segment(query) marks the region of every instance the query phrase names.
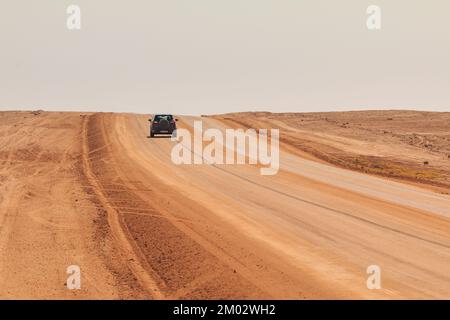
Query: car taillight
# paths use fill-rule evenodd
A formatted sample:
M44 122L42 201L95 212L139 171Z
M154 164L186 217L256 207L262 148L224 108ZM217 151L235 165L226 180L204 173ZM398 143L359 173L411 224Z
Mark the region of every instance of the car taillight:
M159 122L158 121L154 121L154 124L158 124Z

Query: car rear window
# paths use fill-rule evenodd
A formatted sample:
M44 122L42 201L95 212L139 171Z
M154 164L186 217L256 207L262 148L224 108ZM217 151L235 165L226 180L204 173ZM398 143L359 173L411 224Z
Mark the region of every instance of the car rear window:
M172 121L173 119L172 115L156 115L154 119L154 121L161 121L162 119L166 119L168 121Z

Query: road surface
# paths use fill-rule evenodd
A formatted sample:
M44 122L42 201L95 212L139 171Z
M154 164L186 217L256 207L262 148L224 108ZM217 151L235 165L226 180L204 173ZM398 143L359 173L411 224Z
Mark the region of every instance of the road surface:
M0 298L83 298L168 299L189 298L345 299L450 298L450 197L422 188L334 167L290 152L288 148L281 148L279 174L272 176L262 176L257 165L174 165L169 157L175 143L167 138L148 138L148 123L145 116L129 114L44 114L26 118L15 128L4 125L1 131L0 206ZM82 290L66 289L66 266L79 265L82 271ZM208 118L180 117L179 126L192 130L193 120L202 120L204 128L226 129L221 122ZM367 267L377 265L381 271L381 290L370 290L367 286Z

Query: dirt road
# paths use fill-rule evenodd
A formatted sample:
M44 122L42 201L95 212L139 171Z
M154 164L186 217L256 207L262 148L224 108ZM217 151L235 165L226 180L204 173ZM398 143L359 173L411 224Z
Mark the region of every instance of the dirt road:
M247 165L210 166L206 165L173 165L169 155L175 143L166 138L148 139L148 123L145 116L126 114L31 113L1 113L0 123L0 298L209 298L280 298L303 299L332 298L450 298L450 197L422 188L331 166L283 148L280 156L281 168L276 176L261 176L258 167ZM79 264L82 271L82 289L73 291L66 288L66 267ZM381 268L381 290L368 290L366 268L374 264ZM216 119L202 118L204 127L225 128L225 123ZM181 116L179 126L190 129L195 118Z

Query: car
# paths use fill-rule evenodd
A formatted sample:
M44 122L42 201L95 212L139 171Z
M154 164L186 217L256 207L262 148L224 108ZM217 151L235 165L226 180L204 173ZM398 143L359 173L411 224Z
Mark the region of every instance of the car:
M153 120L151 117L148 121L150 122L150 137L154 137L156 133L157 134L171 134L171 136L176 129L176 121L178 121L178 119L174 119L173 115L167 114L156 114L158 115L154 115Z

